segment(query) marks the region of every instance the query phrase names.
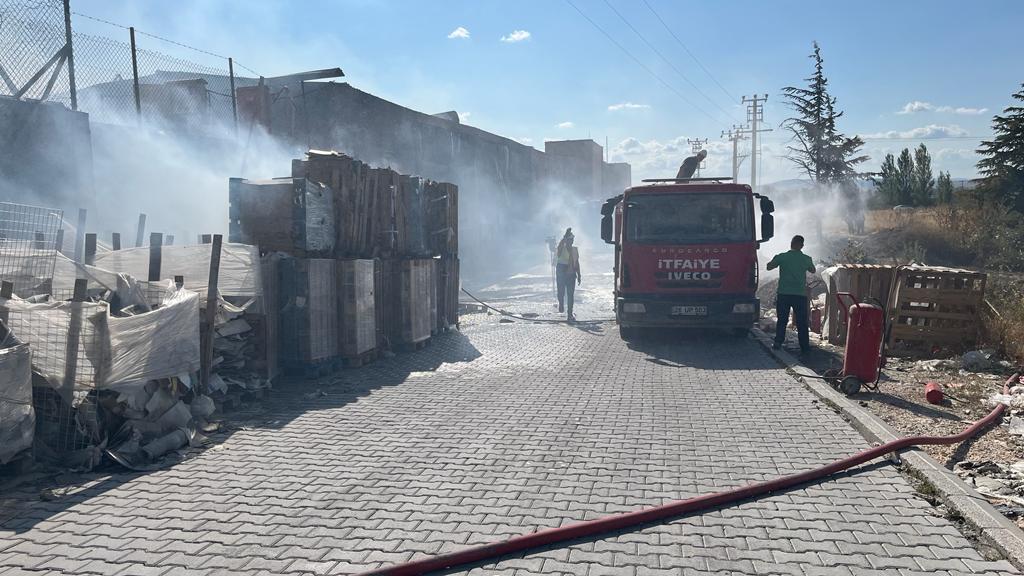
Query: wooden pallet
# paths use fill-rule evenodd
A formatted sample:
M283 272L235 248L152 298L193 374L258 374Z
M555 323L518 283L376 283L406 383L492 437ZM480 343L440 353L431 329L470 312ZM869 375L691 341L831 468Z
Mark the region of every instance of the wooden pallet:
M894 304L888 314L892 325L888 342L891 347L898 343L904 348L922 348L929 349L935 347L966 348L977 342L980 328L980 314L983 310L985 289L987 278L985 273L959 269L914 267L900 270L895 293Z
M826 301L825 315L827 319L827 325L824 329L829 342L834 345L845 345L847 329L847 320L835 297L836 292L849 292L859 301L879 304L887 310L890 306L888 300L895 270L895 266L850 264L840 266L840 270L830 279L828 290L829 297Z

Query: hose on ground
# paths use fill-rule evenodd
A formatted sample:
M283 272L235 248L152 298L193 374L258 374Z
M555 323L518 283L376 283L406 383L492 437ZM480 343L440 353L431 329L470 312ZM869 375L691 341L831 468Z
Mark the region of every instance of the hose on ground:
M742 487L627 513L618 514L518 536L505 540L362 573L360 576L413 576L478 563L535 548L613 532L733 503L780 491L829 476L886 455L915 446L956 444L972 437L998 420L1006 409L1007 405L1000 403L989 414L960 433L952 436L917 436L898 439L867 450L816 469ZM1020 375L1015 373L1004 385L1004 394Z
M531 322L562 324L571 323L567 320L535 318L530 318L514 314L495 307L481 300L464 288L460 290L472 299L486 308L491 310L503 316L513 318L524 321ZM597 319L582 321L577 321L571 322L576 324L599 323L615 320L613 318L607 319Z

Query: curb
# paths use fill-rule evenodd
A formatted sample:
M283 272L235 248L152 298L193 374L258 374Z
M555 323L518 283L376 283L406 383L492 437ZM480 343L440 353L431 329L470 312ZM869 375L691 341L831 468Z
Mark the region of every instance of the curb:
M983 542L995 548L1017 567L1024 570L1024 532L1014 523L1001 514L982 496L953 473L920 449L913 448L904 451L899 455L901 462L934 488L942 501L946 506L960 515L968 525L975 529ZM855 429L871 442L884 443L901 438L896 431L874 414L859 405L817 378L816 373L798 363L797 359L785 351L771 349L772 339L757 327L751 331L760 345L781 364L788 368L792 376L818 397L837 408L842 415L846 417ZM816 378L800 378L811 375Z

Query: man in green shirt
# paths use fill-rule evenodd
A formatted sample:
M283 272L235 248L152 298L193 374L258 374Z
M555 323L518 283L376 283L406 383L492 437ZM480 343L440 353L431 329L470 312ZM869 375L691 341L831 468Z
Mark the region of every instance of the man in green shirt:
M802 354L810 350L808 319L809 310L806 283L806 272L815 273L816 271L811 258L802 252L804 238L798 234L791 240L791 250L776 255L767 265L768 271L780 267L777 300L777 320L776 333L773 348L779 349L785 340L786 327L789 321L790 308L793 309L795 323L797 327L799 342Z

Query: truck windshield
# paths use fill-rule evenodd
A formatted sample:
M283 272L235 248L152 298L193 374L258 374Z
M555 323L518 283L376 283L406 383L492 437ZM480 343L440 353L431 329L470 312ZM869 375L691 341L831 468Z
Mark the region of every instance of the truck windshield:
M751 201L748 196L736 193L684 193L680 194L649 194L636 195L629 199L626 210L627 241L644 244L695 244L740 242L749 241L753 238Z

